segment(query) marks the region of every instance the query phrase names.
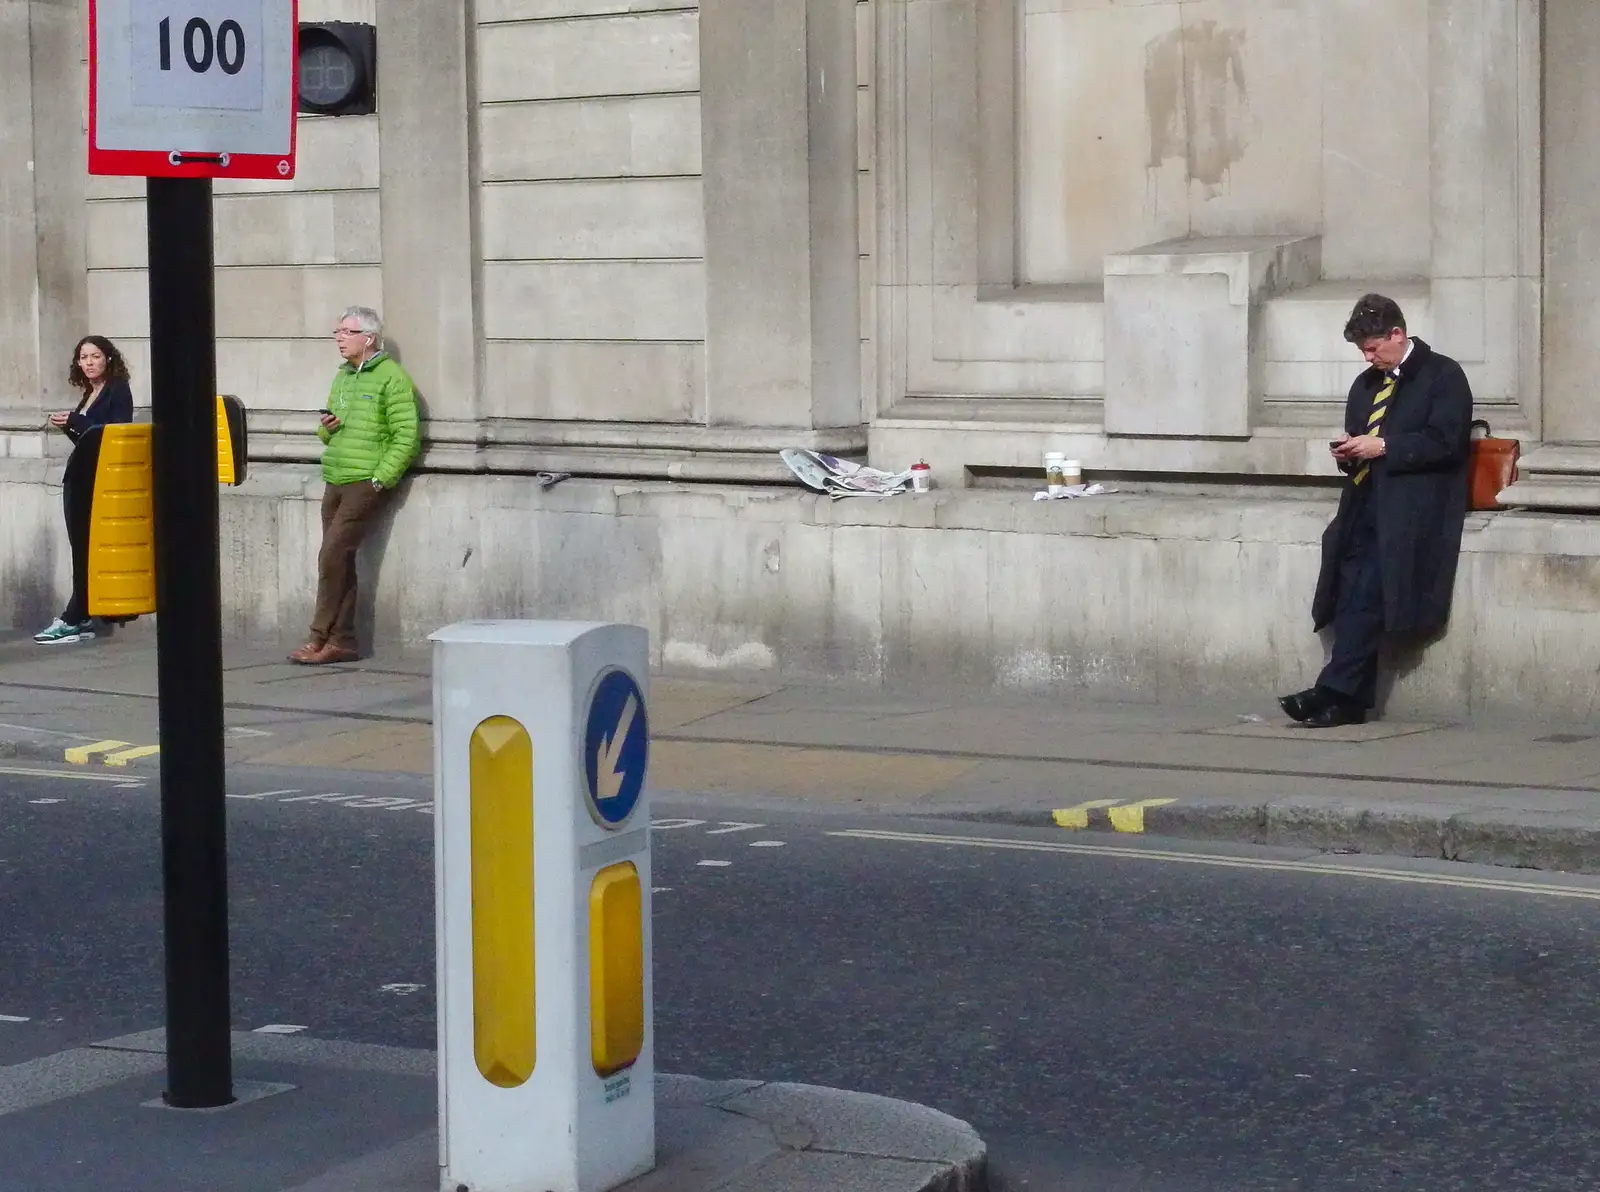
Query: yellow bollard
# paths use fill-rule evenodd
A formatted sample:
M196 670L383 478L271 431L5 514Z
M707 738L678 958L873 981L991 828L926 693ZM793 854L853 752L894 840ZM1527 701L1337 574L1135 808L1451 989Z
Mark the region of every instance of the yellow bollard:
M112 618L142 616L156 611L152 449L152 427L147 424L113 424L103 428L95 476L89 539L88 613L92 616Z

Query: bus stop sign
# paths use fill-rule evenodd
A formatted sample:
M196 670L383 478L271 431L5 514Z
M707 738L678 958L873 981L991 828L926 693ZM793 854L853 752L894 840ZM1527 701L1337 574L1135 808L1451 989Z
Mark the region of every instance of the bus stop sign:
M105 175L208 178L292 178L295 172L298 0L89 0L89 173Z

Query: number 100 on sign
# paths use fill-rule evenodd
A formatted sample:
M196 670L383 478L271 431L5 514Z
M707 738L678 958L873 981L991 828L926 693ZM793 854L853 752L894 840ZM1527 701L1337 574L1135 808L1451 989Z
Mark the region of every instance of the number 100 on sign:
M132 101L135 107L261 111L264 104L262 0L132 0Z
M90 73L88 166L91 174L158 177L292 178L295 169L297 0L88 0Z

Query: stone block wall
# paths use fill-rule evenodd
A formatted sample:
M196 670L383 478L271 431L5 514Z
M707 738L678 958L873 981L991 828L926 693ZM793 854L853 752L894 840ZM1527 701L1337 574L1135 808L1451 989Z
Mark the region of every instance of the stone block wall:
M298 125L298 174L290 181L216 182L214 206L219 390L243 396L254 411L312 412L323 404L336 359L330 336L340 311L352 304L383 308L379 127L376 115L338 118L302 117ZM146 227L143 179L89 178L86 221L87 313L84 329L111 337L124 351L133 370L136 401L148 405L149 363ZM372 21L377 0L304 0L301 19Z
M649 628L655 664L674 671L936 686L945 683L1155 702L1237 698L1250 708L1313 679L1325 656L1308 612L1331 503L1323 499L1186 498L1137 493L1071 502L1034 503L1025 492L969 491L887 501L841 501L788 490L570 481L544 493L514 477L429 475L406 486L394 517L365 552L364 616L382 643L419 643L438 626L470 616L614 619ZM1588 627L1600 609L1600 548L1583 517L1515 513L1469 516L1451 625L1425 652L1399 654L1386 709L1390 717L1549 716L1573 721L1600 713ZM309 466L284 466L224 494L223 568L227 630L234 636L291 642L304 633L314 591L320 484ZM0 496L37 514L0 534L0 570L11 593L47 584L33 561L59 530L49 488L0 482ZM0 478L33 465L11 461Z
M680 0L483 0L476 6L485 353L482 417L675 423L705 420L705 234L701 172L698 10Z

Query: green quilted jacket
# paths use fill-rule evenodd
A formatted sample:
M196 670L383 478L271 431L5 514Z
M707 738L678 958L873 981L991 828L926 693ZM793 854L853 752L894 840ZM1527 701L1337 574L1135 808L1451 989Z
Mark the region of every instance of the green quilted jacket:
M420 448L419 420L413 383L403 368L382 351L357 368L346 362L335 375L327 407L342 424L334 433L319 425L317 434L326 446L322 461L324 480L331 484L347 484L375 479L386 488L395 487L415 458Z

